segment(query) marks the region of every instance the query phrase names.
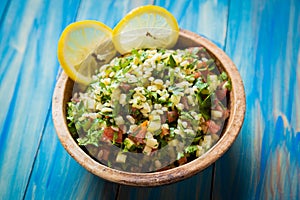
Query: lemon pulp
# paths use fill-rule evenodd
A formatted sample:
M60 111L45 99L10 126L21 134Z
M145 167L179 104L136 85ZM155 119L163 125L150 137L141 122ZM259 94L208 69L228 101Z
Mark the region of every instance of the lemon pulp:
M113 30L113 42L117 50L122 54L130 52L133 48L137 49L142 48L172 48L176 44L179 34L179 27L177 22L174 16L169 12L165 9L161 7L152 5L148 5L146 6L142 6L135 9L128 13L116 26Z
M85 20L83 21L75 22L66 27L61 36L58 43L58 48L57 52L59 61L61 66L70 78L79 83L87 84L91 82L92 76L97 68L106 63L116 55L116 51L112 42L112 31L109 27L102 23L97 21L91 20Z

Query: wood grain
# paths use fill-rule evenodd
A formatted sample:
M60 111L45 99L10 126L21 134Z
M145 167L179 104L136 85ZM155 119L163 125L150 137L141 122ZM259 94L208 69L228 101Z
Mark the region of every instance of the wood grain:
M228 33L226 41L226 51L238 67L244 80L247 97L247 111L245 122L240 136L227 155L217 162L214 195L214 199L299 199L300 181L300 159L299 104L300 84L299 79L300 61L300 6L299 1L255 1L239 1L231 0L228 27Z
M242 132L229 152L217 162L212 194L213 199L300 199L300 54L300 4L299 0L278 1L258 0L254 1L224 0L207 1L203 0L180 1L164 0L85 1L75 0L70 1L2 0L0 4L0 126L0 199L70 199L130 199L172 198L177 199L210 199L212 168L185 181L159 188L144 188L120 187L102 180L92 175L75 162L61 146L54 131L50 108L52 95L57 75L60 69L56 56L56 45L61 31L71 22L84 19L94 19L102 21L112 28L130 9L143 4L155 4L163 6L172 12L178 20L180 27L197 33L208 38L225 50L240 70L245 86L247 102L247 112Z
M154 4L164 7L172 13L176 18L179 24L180 28L186 29L196 33L209 39L219 46L220 48L224 47L227 29L228 8L229 0L216 0L212 1L202 0L190 0L176 1L176 3L172 0L157 0Z
M7 12L8 6L9 8L9 2L11 2L7 0L3 0L2 2L1 0L0 9L0 18L1 22L2 20L5 16Z
M43 199L96 199L106 198L110 199L114 199L116 194L117 188L116 184L109 183L93 175L83 168L67 153L58 140L53 125L51 113L47 120L46 127L47 127L44 133L35 163L31 178L26 193L25 199L34 199L38 198Z
M49 117L45 126L46 128L43 135L30 180L26 194L26 199L31 199L36 197L48 199L48 198L59 199L114 199L116 195L118 187L117 185L106 181L90 173L78 164L65 150L61 145L54 130L51 113L51 109L48 112ZM79 6L73 21L78 21L86 19L91 19L98 20L112 27L130 10L134 7L140 5L148 4L148 1L125 1L119 0L117 1L82 1ZM57 81L52 78L53 83ZM102 8L100 13L98 8Z
M0 102L1 106L0 119L0 139L1 143L0 148L0 199L18 199L22 198L25 192L43 131L49 110L58 66L56 56L56 42L59 36L62 27L72 19L76 13L78 2L63 3L59 1L44 2L31 0L32 1L13 1L9 4L6 14L2 20L0 31L1 38L0 55L1 53L0 82ZM72 8L67 11L67 7Z

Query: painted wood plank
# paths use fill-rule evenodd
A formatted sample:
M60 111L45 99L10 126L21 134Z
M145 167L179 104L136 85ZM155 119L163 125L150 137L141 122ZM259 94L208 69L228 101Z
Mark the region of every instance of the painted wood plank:
M225 42L227 19L228 1L200 1L196 0L188 1L176 1L176 2L169 0L157 0L154 4L164 7L174 15L178 21L180 28L187 29L197 33L210 39L223 49ZM125 186L121 186L118 198L121 199L210 199L212 174L213 170L213 167L209 167L204 171L186 180L170 185L153 188L137 188Z
M300 199L300 124L300 108L299 104L300 88L300 2L295 0L287 1L246 1L232 0L230 4L228 35L226 43L226 51L236 64L240 71L245 84L247 108L246 116L243 128L237 140L230 150L216 165L216 175L214 193L214 199Z
M16 1L11 1L0 28L1 41L0 52L1 57L0 72L0 103L1 107L0 118L0 178L0 199L21 199L24 194L43 130L47 115L50 106L54 83L58 67L58 63L56 59L56 47L52 44L58 39L59 33L62 27L75 16L78 4L76 1L65 3L58 1L40 2L32 0L26 1ZM56 9L52 9L55 5Z
M49 113L43 137L35 163L34 168L26 194L25 199L103 199L114 199L117 191L117 184L109 183L90 173L77 163L64 149L57 137L54 129L51 112Z
M26 195L26 199L31 199L37 197L56 199L114 199L117 193L118 185L106 181L91 174L81 166L72 158L68 154L62 147L55 133L52 121L52 117L49 117L41 143L28 187ZM90 19L98 20L112 27L131 9L136 6L151 3L151 1L125 1L119 0L117 1L82 1L78 10L76 19L73 20L76 21ZM99 8L103 8L102 12L99 12ZM51 111L47 114L51 116ZM54 39L52 42L57 43Z
M216 0L212 1L202 0L184 0L180 1L166 0L157 0L154 4L164 7L172 13L176 18L179 24L180 28L186 29L194 32L209 39L219 46L220 48L224 47L227 28L228 6L229 0Z
M9 8L9 2L11 1L6 0L2 0L0 4L0 23L4 17L4 16L6 13L8 6Z
M145 5L152 4L154 0L119 0L113 1L115 0L110 0L103 2L101 2L93 0L91 1L83 1L80 8L80 12L78 13L77 20L81 20L88 19L98 20L105 23L107 25L113 29L116 24L131 10L139 6Z

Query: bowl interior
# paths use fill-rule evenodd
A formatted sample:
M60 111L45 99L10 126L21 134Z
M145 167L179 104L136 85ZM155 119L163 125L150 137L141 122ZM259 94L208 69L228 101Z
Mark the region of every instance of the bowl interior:
M230 114L225 124L220 138L218 141L210 150L200 157L188 163L178 167L164 171L149 173L131 173L113 169L101 164L88 155L82 148L78 146L68 130L66 117L67 103L71 99L73 90L74 82L63 72L58 80L53 97L53 103L52 107L53 115L53 119L57 134L62 144L71 156L85 168L94 174L100 177L110 181L122 184L137 186L154 186L172 183L189 177L201 171L214 162L225 153L234 141L238 134L243 122L245 110L245 100L244 89L242 81L238 71L233 63L227 55L218 47L206 39L194 33L181 29L178 41L174 49L182 49L190 47L204 47L214 59L220 71L225 71L231 80L232 84L232 88L227 105L230 110Z

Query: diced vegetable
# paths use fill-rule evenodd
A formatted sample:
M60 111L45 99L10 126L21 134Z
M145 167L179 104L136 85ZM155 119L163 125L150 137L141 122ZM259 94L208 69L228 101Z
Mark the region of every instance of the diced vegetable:
M117 154L116 161L118 163L125 163L126 161L127 155L123 154L125 153L120 152Z
M152 151L152 148L146 145L143 150L143 153L147 155L150 155Z
M212 110L211 113L213 119L220 118L222 118L223 114L221 111L217 110Z
M146 145L153 149L154 149L158 148L158 144L159 145L156 139L152 138L148 138L150 139L146 139Z
M178 116L178 112L174 110L175 111L168 111L167 114L168 122L171 123L177 120Z
M149 125L147 129L148 131L153 132L154 132L160 129L161 125L161 120L159 119L160 120L156 120L150 121Z
M216 92L216 95L219 100L222 100L226 97L227 91L226 87L225 89L221 88L223 89L218 89L214 92Z
M185 164L187 162L187 158L188 157L184 156L182 157L178 160L178 164L181 165Z
M136 127L131 135L129 135L130 139L131 139L137 143L145 143L144 138L145 140L145 135L147 131L147 127L148 121L144 121L143 123Z
M170 132L169 128L163 127L162 126L162 130L161 135L164 136L168 135Z
M119 117L114 118L114 120L117 126L119 126L123 124L125 124L125 122L122 116L117 116Z
M103 140L107 140L114 141L118 143L121 143L122 141L122 131L118 131L118 132L112 129L112 127L108 127L104 129L103 136Z
M125 148L128 150L134 149L135 145L134 141L130 140L132 139L126 138L125 137L124 142Z
M231 81L225 72L219 72L216 64L203 47L184 50L148 49L134 49L131 53L114 59L109 63L100 67L95 77L95 82L88 87L85 92L75 92L71 100L68 104L67 117L69 129L73 136L81 146L85 146L89 154L110 167L137 172L143 170L147 166L149 171L158 171L162 169L168 169L185 163L202 155L212 147L219 138L221 128L229 114L227 107L227 98L231 88ZM142 157L135 157L141 153Z
M208 122L207 120L208 131L213 134L216 134L220 129L221 128L220 125L216 124L213 120L209 120Z

